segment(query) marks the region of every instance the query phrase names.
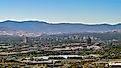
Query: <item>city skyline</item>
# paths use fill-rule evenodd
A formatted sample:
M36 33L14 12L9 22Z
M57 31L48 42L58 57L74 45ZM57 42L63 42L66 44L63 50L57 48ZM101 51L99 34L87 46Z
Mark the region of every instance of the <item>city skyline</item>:
M51 23L75 23L92 24L103 24L105 23L110 24L114 24L121 23L121 13L120 15L121 9L121 4L120 6L121 0L50 0L16 0L1 0L0 3L0 9L1 7L0 16L0 21L10 20L17 21L23 21L30 20L43 21Z

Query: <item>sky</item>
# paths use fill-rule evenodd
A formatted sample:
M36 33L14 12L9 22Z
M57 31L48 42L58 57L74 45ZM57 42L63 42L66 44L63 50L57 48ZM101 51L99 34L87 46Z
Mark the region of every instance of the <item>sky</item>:
M121 0L0 0L0 21L7 20L15 20L19 21L28 20L34 20L45 21L51 23L78 23L91 24L95 24L106 23L113 24L120 23L121 21Z

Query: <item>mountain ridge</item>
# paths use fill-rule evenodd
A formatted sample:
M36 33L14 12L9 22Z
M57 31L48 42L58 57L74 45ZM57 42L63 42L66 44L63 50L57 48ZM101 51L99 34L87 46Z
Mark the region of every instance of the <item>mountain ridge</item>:
M121 25L121 23L113 24L104 23L100 24L86 24L79 22L81 23L75 23L77 22L73 23L75 22L71 23L73 22L68 23L66 22L67 23L62 22L56 23L51 23L43 21L34 20L30 20L20 21L8 20L4 20L6 21L1 21L0 23L10 22L21 23L30 22L34 22L43 23L55 25L53 24L65 24L78 25L109 25L113 26L117 25Z
M35 21L31 20L25 21L19 21L5 20L7 21L0 22L0 31L1 29L5 30L3 29L10 30L8 29L13 30L21 30L33 32L91 32L106 31L110 31L118 29L121 29L121 23L115 24L116 25L107 24L103 23L105 24L93 24L93 25L78 23L61 23L55 24L42 21Z

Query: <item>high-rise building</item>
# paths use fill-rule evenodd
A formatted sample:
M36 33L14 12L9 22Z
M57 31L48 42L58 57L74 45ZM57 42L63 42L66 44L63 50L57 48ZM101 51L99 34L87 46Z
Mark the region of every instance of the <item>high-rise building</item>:
M87 45L91 45L91 39L88 35L87 42L86 40Z
M26 38L23 34L22 38L22 42L25 43L26 43Z
M26 43L28 42L28 37L24 36L23 37L23 42Z

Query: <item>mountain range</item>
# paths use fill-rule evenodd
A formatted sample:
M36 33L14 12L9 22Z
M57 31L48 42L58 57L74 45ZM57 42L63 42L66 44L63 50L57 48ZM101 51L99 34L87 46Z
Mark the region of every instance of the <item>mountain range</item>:
M51 24L46 22L40 21L23 21L21 22L8 20L6 21L0 22L0 30L20 30L32 32L97 32L104 31L102 32L106 31L119 30L121 29L121 24L112 25L108 24L97 24L93 25L83 24L79 24L75 23L77 24L72 23L74 24L69 23L65 23L55 24Z

